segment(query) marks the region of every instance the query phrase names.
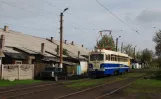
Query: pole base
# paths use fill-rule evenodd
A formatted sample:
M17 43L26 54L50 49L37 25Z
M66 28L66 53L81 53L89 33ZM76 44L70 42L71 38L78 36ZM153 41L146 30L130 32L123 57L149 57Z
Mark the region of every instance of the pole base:
M62 68L63 68L63 64L61 62L59 67Z

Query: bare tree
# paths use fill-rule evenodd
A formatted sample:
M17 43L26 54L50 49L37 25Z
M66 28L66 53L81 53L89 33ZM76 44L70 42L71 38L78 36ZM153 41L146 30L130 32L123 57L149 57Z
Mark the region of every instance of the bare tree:
M123 47L122 51L123 49L123 53L127 54L132 57L134 56L134 49L132 45L130 44L128 44L124 46Z
M156 52L156 55L160 57L161 57L161 31L160 29L157 33L156 31L155 37L154 35L153 40L156 44L155 48Z

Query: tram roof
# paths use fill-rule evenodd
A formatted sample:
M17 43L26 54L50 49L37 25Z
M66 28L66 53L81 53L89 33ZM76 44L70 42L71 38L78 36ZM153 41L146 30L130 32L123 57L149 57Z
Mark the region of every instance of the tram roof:
M128 55L123 53L114 51L102 49L102 50L99 49L90 53L99 52L103 52L108 54L112 54L121 56L130 57Z

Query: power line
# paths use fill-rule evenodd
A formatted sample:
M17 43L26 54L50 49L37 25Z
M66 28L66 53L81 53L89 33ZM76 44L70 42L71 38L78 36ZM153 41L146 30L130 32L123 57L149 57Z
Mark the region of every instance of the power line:
M58 7L54 5L50 2L43 0L41 1L43 1L47 4L54 7ZM75 16L75 17L77 20L81 20L81 18ZM68 14L72 16L74 14L72 14L68 12L65 12ZM83 21L88 24L90 24L86 21ZM95 29L90 29L93 30L97 30ZM88 29L86 28L85 28L86 30ZM61 9L60 8L60 10L61 10Z
M37 13L34 12L30 10L20 7L17 6L11 3L6 2L2 1L0 1L0 3L1 3L11 6L18 8L21 8L19 9L23 10L37 14ZM52 6L56 7L56 6L49 2L43 0L44 2ZM15 20L19 20L21 19L10 17L11 18ZM86 28L82 29L88 31L88 29ZM73 14L66 12L70 15L71 15ZM42 30L43 29L36 29L38 30ZM25 26L21 26L21 27L25 27L26 28ZM95 30L97 29L93 29L91 30ZM79 19L81 18L76 17ZM43 16L45 15L40 15ZM23 21L26 22L28 21ZM20 3L20 2L19 1L19 3ZM38 12L38 14L39 14L39 13ZM3 14L3 16L4 16L4 15ZM7 17L8 17L8 16L7 15ZM85 22L86 22L86 21L85 20ZM30 23L30 22L29 21L29 23ZM28 28L28 27L27 26L27 28ZM75 28L75 27L74 26L74 28ZM47 30L45 30L45 31L46 31ZM44 30L43 30L43 31L44 31Z
M139 34L138 30L133 29L133 28L126 23L117 16L106 7L97 0L95 1L100 5L107 11L120 21L127 26L132 30Z
M18 7L15 5L14 4L2 1L0 1L0 3L1 3L11 6L18 8L22 10L23 10L34 13L35 14L39 14L41 16L45 16L46 18L46 15L43 15L39 13L34 12L30 10L26 9L22 7ZM51 18L51 17L50 16L50 18Z
M0 14L0 17L5 17L5 18L13 19L13 20L18 20L18 21L21 21L26 23L31 23L31 24L39 24L32 21L21 20L21 19L12 16L8 16L3 14ZM56 25L56 24L52 24L52 25ZM58 24L58 23L57 23Z
M41 31L46 31L50 32L48 31L52 32L52 29L51 31L46 29L42 29L30 27L19 25L15 25L8 23L3 23L5 24L18 27L28 28Z
M38 9L36 8L36 7L31 5L25 4L18 0L15 0L20 4L27 5L29 7ZM52 14L54 12L41 12L43 13L47 13ZM45 11L44 9L40 8L39 9Z
M0 14L0 18L2 16L6 18L7 17L11 19L17 20L29 23L33 23L32 24L35 22L29 21L21 20L21 19L11 16L7 16L3 14ZM35 24L37 24L36 22Z
M56 7L56 6L51 3L52 2L48 2L44 0L43 1L49 5Z

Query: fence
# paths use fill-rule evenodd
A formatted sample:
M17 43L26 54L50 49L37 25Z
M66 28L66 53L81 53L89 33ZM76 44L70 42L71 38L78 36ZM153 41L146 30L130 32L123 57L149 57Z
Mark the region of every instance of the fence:
M45 69L45 67L48 67L53 65L42 63L36 63L38 64L34 64L34 76L35 78L39 77L39 73Z
M33 79L34 75L34 65L30 64L8 64L6 65L2 65L1 68L1 79L9 80L13 80L17 79L20 80L29 79Z

